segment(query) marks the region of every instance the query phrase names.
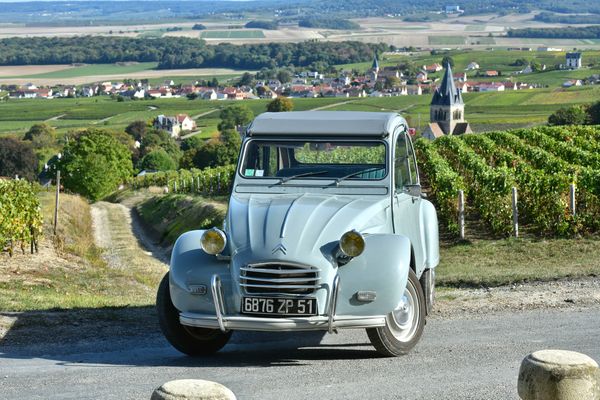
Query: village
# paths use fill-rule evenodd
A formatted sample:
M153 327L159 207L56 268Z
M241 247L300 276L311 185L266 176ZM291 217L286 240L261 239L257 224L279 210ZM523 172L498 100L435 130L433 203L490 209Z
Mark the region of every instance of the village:
M223 85L214 79L210 82L200 81L176 84L173 80L168 79L159 84L150 84L148 79L99 82L81 86L70 85L40 86L30 83L21 86L15 85L0 86L0 90L7 92L10 99L29 99L36 98L47 99L104 96L113 96L117 101L152 99L187 98L213 101L232 100L272 99L282 96L296 98L317 98L384 97L432 94L440 83L441 77L437 75L444 68L440 63L418 66L413 72L409 71L402 65L380 67L378 57L375 56L371 68L365 72L353 70L343 70L336 74L329 74L319 71L302 71L290 76L287 81L276 79L256 79L250 74L249 84L235 84ZM475 92L501 92L515 90L533 89L542 85L519 81L519 76L546 70L546 65L524 65L522 70L506 74L498 70L481 70L478 62L472 61L465 69L452 75L457 87L462 93ZM561 69L573 70L582 68L582 52L566 52L565 64L559 65ZM579 86L600 83L600 76L592 75L586 79L567 80L562 83L563 87ZM545 48L537 51L555 51L563 49Z

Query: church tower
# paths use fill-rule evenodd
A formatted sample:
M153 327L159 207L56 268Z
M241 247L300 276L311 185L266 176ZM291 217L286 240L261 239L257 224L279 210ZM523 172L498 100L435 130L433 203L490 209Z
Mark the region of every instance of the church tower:
M447 63L441 86L436 89L431 102L430 111L430 122L437 123L445 134L456 134L455 129L458 123L464 122L464 103L462 99L461 92L455 86L451 68Z
M371 72L371 78L373 81L377 81L379 70L380 70L378 60L377 53L375 53L371 69L370 74Z

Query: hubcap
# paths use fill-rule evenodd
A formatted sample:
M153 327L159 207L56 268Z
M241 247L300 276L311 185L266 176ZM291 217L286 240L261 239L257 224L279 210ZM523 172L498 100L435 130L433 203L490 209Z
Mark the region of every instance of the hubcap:
M411 282L409 281L402 298L396 309L389 314L387 318L387 325L391 332L398 341L407 342L411 340L416 332L418 323L420 310L416 305L416 294L415 289Z

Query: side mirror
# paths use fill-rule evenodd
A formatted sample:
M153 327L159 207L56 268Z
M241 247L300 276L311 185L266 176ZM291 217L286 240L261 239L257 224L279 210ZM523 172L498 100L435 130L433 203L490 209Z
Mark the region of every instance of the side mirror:
M405 185L404 188L405 192L413 197L421 197L422 191L421 193L421 188L420 184L413 184L409 185Z

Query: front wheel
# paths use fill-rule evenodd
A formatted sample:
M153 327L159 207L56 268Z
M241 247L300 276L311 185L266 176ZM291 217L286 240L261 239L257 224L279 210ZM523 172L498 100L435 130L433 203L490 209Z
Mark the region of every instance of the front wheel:
M417 343L421 337L425 323L426 309L425 299L421 285L412 268L409 272L408 281L402 299L396 309L386 316L386 325L382 327L366 329L368 336L375 349L381 354L385 356L398 356L407 354Z
M169 274L167 273L162 280L158 288L156 305L160 328L164 335L171 345L181 352L191 356L203 356L213 354L220 350L229 341L232 331L225 333L217 329L212 329L192 327L183 325L179 322L179 312L174 306L171 300L169 285Z

